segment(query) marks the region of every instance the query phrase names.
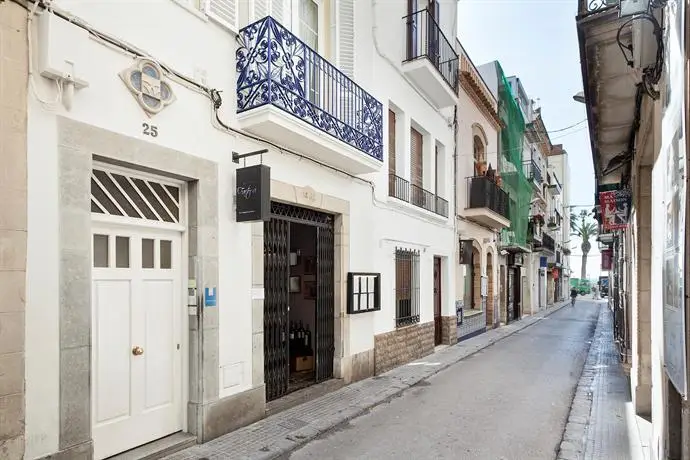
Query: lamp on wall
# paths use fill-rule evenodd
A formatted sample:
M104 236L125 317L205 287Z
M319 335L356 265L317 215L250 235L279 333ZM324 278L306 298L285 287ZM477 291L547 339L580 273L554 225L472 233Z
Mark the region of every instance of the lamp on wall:
M581 91L579 92L573 96L573 99L577 102L584 103L582 104L586 103L585 94L584 96L584 91Z

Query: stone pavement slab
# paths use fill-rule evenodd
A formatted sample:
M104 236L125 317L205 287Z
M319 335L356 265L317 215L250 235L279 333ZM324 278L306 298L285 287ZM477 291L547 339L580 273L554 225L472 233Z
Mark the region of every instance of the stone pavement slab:
M631 401L629 381L623 371L613 339L613 323L612 314L605 302L598 302L601 306L601 310L586 362L577 387L558 456L559 460L599 459L606 460L633 460L644 459L642 444L637 424L629 415Z
M402 392L463 359L537 322L568 304L568 300L533 315L445 348L414 362L393 369L383 374L348 385L336 391L269 417L201 445L195 446L164 458L171 460L234 459L243 460L253 460L276 459L344 423L365 413L372 408L399 396Z

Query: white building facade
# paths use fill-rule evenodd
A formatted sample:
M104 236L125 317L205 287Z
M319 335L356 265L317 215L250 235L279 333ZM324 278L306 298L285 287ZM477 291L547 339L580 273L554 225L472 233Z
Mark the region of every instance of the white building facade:
M204 442L265 416L266 403L304 386L337 378L349 384L432 352L435 344L455 342L456 236L453 213L454 108L457 104L458 56L447 37L455 37L455 1L357 3L352 0L210 0L206 2L159 0L134 4L111 1L89 3L53 1L51 12L35 6L30 13L33 88L28 100L28 239L27 243L25 456L28 460L58 454L68 458L104 458L173 434Z
M456 273L456 287L458 319L458 337L461 339L500 325L499 298L500 286L499 277L500 255L497 248L500 230L510 225L507 209L507 196L491 172L498 168L499 136L501 121L498 115L498 101L462 46L457 41L460 57L460 87L457 114L457 161L456 165L457 235L459 268Z

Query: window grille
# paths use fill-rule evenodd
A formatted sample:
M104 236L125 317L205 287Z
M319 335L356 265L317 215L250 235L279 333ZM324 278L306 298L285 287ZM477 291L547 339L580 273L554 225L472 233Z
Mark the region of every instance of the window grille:
M419 262L419 251L406 249L396 248L395 257L396 272L395 279L395 297L396 319L396 327L400 327L415 324L420 322L420 285Z
M172 223L180 223L180 187L161 183L148 179L143 179L103 170L93 169L91 177L91 209L93 213L121 216Z

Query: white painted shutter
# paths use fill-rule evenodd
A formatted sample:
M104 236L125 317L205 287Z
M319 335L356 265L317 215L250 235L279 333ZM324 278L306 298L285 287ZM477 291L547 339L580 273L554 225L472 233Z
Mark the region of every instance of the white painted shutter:
M269 15L269 0L253 0L253 16L255 20L261 19Z
M344 74L354 79L355 59L355 35L354 0L338 0L338 42L339 46L338 53L338 67Z
M288 25L285 20L285 0L271 0L271 8L270 13L273 18L280 23L287 27Z
M254 19L258 20L270 15L273 19L286 26L285 21L286 0L253 0L253 5Z
M205 12L208 16L210 18L216 21L222 25L229 28L234 31L238 31L238 0L207 0L205 3Z

